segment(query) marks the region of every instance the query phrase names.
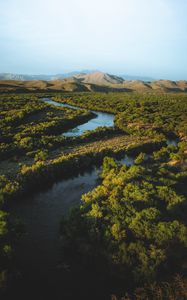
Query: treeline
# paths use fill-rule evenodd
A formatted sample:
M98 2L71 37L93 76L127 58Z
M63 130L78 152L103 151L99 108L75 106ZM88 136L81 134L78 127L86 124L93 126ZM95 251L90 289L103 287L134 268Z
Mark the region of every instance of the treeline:
M129 167L116 163L111 157L105 157L101 174L102 183L93 190L82 196L81 206L72 211L68 219L63 219L61 225L61 232L63 243L63 258L69 265L82 263L86 270L96 274L96 283L102 278L106 279L103 288L109 297L111 293L124 296L124 291L132 293L133 290L146 284L168 280L176 274L186 276L187 250L187 223L186 219L187 207L187 194L186 190L187 170L186 166L187 160L186 145L183 141L178 147L172 146L164 147L160 150L153 153L147 161L144 154L140 153L135 160L135 165ZM139 299L153 299L144 297Z

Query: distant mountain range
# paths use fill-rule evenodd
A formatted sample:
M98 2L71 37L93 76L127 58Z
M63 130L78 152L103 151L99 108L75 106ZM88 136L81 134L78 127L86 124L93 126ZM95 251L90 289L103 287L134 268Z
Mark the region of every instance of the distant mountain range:
M85 70L80 72L78 72L78 71L61 74L49 75L44 74L34 75L23 74L9 73L0 73L0 80L19 80L23 81L40 80L44 80L48 81L55 80L60 80L66 78L68 78L81 73L85 73L86 74L91 73L94 71Z
M78 71L61 74L51 75L46 75L42 74L38 75L18 74L12 73L0 73L0 80L20 80L24 81L37 80L44 80L48 81L55 80L60 80L66 78L72 77L81 74L99 73L103 73L102 72L90 70L84 70L82 71ZM125 75L120 75L121 78L127 80L135 80L152 81L153 79L154 78L148 77L135 76Z
M48 81L53 80L63 79L67 77L70 77L76 74L77 73L73 72L71 73L64 74L50 75L31 75L23 74L5 73L0 73L0 80L19 80L23 81L40 80L44 80Z
M164 92L187 92L187 81L155 80L150 81L140 80L125 80L122 76L118 76L105 73L97 71L92 72L86 71L88 72L80 72L82 73L75 72L64 75L55 75L53 78L49 75L36 75L38 79L35 79L35 75L20 75L12 74L0 75L0 92L11 92L48 91L65 91L70 92L93 91L97 92L124 91L131 92L135 91L140 92L149 92L153 91Z

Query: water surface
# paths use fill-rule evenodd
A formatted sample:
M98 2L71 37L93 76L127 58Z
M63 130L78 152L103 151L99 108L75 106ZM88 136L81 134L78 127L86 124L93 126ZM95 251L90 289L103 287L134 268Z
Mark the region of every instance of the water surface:
M90 130L94 130L99 127L104 126L109 127L113 127L114 125L114 115L112 114L90 110L92 112L96 115L96 117L81 125L77 126L76 127L62 134L65 136L70 137L74 136L78 136L84 133L85 131ZM46 98L45 98L42 100L49 104L56 105L54 106L67 107L73 109L81 109L81 108L67 104L63 103L60 103L50 99Z

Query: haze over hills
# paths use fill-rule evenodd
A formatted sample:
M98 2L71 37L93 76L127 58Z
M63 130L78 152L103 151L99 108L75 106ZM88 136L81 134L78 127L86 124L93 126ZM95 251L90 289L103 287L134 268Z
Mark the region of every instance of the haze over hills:
M81 75L86 75L92 73L103 73L97 70L83 70L81 71L76 71L65 73L58 74L52 75L48 74L50 75L42 74L36 75L9 73L0 73L0 80L21 80L25 81L32 80L48 80L46 81L54 80L58 80L66 78L73 77L78 75L78 77ZM127 80L136 80L151 81L154 79L150 77L140 76L135 76L124 74L126 75L120 75L121 78Z
M73 72L65 74L47 75L43 74L37 75L19 74L9 73L0 73L0 80L19 80L23 81L36 80L46 80L48 81L53 80L64 79L64 78L73 76L80 73L81 72Z
M15 80L0 80L0 92L15 91L25 92L32 91L74 91L96 91L100 92L121 91L119 92L125 91L129 92L138 91L139 92L146 91L179 92L187 92L187 81L155 80L151 81L135 80L125 80L121 77L97 71L92 72L74 73L69 73L69 76L64 78L54 77L53 81L50 75L45 75L48 79L43 80L39 79L44 75L38 75L38 80L30 79L26 80L27 77L17 77L11 77ZM16 81L15 78L19 78Z

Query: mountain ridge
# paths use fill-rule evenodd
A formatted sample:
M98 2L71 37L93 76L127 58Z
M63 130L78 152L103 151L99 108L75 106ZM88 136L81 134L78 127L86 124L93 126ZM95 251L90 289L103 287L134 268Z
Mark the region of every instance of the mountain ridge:
M45 80L49 81L52 80L56 80L68 78L79 75L80 74L87 74L94 73L98 72L103 73L97 70L84 70L80 71L74 71L66 73L62 73L51 75L52 74L45 75L47 74L41 74L35 75L31 74L27 74L7 73L0 73L0 80L19 80L23 81L36 80ZM137 80L150 81L154 80L154 79L150 77L140 76L130 75L124 74L126 75L114 75L112 76L120 77L124 80ZM106 74L108 74L109 73L104 73Z
M85 73L71 74L72 76L61 79L45 80L0 80L0 91L1 93L9 91L10 92L20 92L43 91L62 91L69 92L78 91L83 92L81 91L89 92L87 91L109 92L113 91L126 92L178 92L187 92L187 81L183 80L176 81L168 80L155 80L151 81L135 80L125 80L119 76L101 72L97 71L93 71L95 72Z

